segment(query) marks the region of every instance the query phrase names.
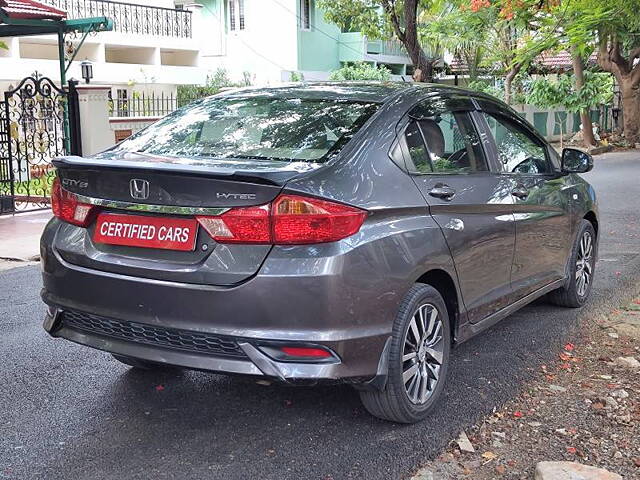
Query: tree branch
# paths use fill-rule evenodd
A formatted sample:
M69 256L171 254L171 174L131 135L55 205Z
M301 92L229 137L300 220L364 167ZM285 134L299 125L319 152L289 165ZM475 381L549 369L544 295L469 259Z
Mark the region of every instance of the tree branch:
M619 41L615 40L612 45L612 47L610 50L611 59L620 69L622 74L628 74L630 70L629 64L626 60L621 53L621 44Z
M639 63L635 65L635 66L631 71L631 75L630 73L632 84L636 87L640 85L640 61Z
M381 0L382 5L384 10L389 17L393 28L394 32L400 41L404 43L406 40L405 32L402 31L399 20L396 13L395 8L395 4L394 0Z
M635 60L635 59L640 57L640 47L639 47L632 50L629 55L629 61L632 66Z
M607 47L607 42L608 38L605 36L602 37L598 46L597 62L602 69L609 72L613 74L617 77L621 77L622 73L618 65L612 61L609 49Z
M636 86L640 85L640 62L634 65L635 60L640 57L640 46L630 51L629 57L628 64L630 68L630 73L632 84Z

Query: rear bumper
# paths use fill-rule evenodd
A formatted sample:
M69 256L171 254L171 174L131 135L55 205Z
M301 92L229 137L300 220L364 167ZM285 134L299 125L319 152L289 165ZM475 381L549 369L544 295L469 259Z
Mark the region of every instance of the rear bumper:
M43 300L50 306L43 326L52 335L104 351L166 364L225 373L250 375L294 383L341 382L359 384L384 382L385 373L380 360L390 333L395 303L375 294L371 302L363 302L364 292L354 292L354 285L348 285L341 272L326 270L319 275L316 262L312 273L296 275L259 275L240 285L231 287L216 287L145 279L89 269L69 264L49 246L43 244ZM64 312L79 312L160 329L175 329L196 334L203 333L221 336L237 344L243 355L237 356L186 350L165 345L154 345L67 324L64 320ZM335 353L336 357L331 363L297 363L277 361L259 349L263 343L274 342L323 346Z
M66 325L63 320L65 311L51 307L45 316L44 327L53 337L63 338L76 343L112 353L165 364L229 374L236 374L263 377L287 383L309 384L338 382L367 383L384 382L384 378L346 378L341 378L339 374L341 361L337 359L320 364L285 362L278 362L263 352L248 339L235 339L242 354L237 356L212 355L172 348L165 348L118 338Z

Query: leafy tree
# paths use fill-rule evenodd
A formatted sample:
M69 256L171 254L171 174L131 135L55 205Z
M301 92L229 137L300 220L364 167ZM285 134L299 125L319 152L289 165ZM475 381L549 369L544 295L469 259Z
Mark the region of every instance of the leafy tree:
M577 94L580 95L587 93L586 82L584 68L584 55L576 45L571 45L572 62L573 66L575 81L574 85ZM589 113L589 108L579 108L580 117L583 128L583 139L587 147L594 145L597 143L594 136L593 127ZM610 90L613 95L613 86L612 84Z
M613 96L613 78L608 74L588 72L583 72L583 83L576 82L575 75L560 75L556 81L551 81L547 78L541 78L531 81L525 102L544 108L551 108L562 107L571 113L589 112L592 107L605 103L609 103ZM590 119L587 127L583 121L583 136L591 124ZM588 143L586 137L584 143Z
M482 79L474 80L469 82L468 87L469 89L477 91L491 95L500 99L503 99L504 95L503 89L498 87L486 80Z
M464 7L475 13L482 20L487 32L486 48L487 56L484 62L487 66L494 68L498 74L504 75L504 101L512 104L512 88L517 76L526 71L534 59L542 52L552 47L555 43L555 38L547 33L554 20L552 10L555 0L469 0L468 6Z
M640 6L640 0L554 0L549 9L554 21L546 26L546 37L557 39L555 47L571 52L576 92L585 86L585 61L596 50L598 65L604 70L613 74L621 87L625 136L633 143L640 141L640 65L636 62L640 57L640 17L638 13ZM586 144L595 144L588 110L582 109L580 113Z
M569 0L557 2L552 8L552 13L556 20L552 29L548 29L547 35L556 39L555 49L570 52L572 61L574 85L575 91L579 92L585 85L585 62L593 52L592 37L593 32L588 32L581 23L582 12L575 8L577 4ZM596 144L588 108L579 109L584 141L587 147L591 146Z
M324 11L327 20L341 27L345 31L360 31L369 38L376 39L385 39L395 37L403 44L415 68L414 79L418 81L433 81L434 65L439 58L436 52L426 52L421 44L418 29L418 16L431 8L436 4L441 4L442 0L319 0L318 4Z
M212 76L207 76L207 80L206 85L213 88L221 88L231 86L236 86L237 84L232 81L230 77L229 73L224 67L218 67Z
M486 8L479 10L469 7L469 0L448 0L442 4L423 13L419 18L419 30L422 43L437 51L452 53L467 65L470 82L476 81L486 55L489 42L489 29L492 19L493 12Z
M351 65L346 65L339 69L332 71L329 76L329 79L335 81L358 80L364 80L387 81L391 79L391 71L384 66L377 66L363 62L359 62Z
M610 102L613 96L613 79L610 74L585 71L584 76L585 84L580 88L576 88L574 76L565 74L558 76L557 81L551 81L546 78L539 78L531 81L527 97L527 102L542 107L556 107L561 106L570 112L576 113L582 110L589 110L593 107Z
M614 75L620 87L622 99L624 135L630 143L640 143L640 60L640 0L570 0L562 0L567 10L573 13L566 27L566 31L577 52L581 54L595 48L597 52L597 60L600 67Z

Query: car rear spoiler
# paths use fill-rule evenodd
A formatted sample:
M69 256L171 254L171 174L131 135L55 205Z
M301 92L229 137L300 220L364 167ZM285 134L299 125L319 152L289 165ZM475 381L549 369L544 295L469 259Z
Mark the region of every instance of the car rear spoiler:
M108 154L91 157L67 156L54 158L52 162L55 167L61 169L87 169L96 170L105 169L153 171L155 173L172 173L193 175L230 180L244 181L281 186L294 177L318 168L321 164L305 162L293 162L262 160L225 158L221 159L199 159L175 157L157 156L140 153Z

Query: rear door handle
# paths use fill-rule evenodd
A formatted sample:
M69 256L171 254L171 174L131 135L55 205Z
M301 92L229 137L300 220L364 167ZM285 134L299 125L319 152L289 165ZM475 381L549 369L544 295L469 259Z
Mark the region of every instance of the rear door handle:
M452 188L447 185L442 184L438 184L429 191L429 195L435 197L447 200L452 198L456 193L455 189Z
M511 194L519 199L523 200L527 198L529 194L529 192L525 187L521 186L517 186L512 190Z

